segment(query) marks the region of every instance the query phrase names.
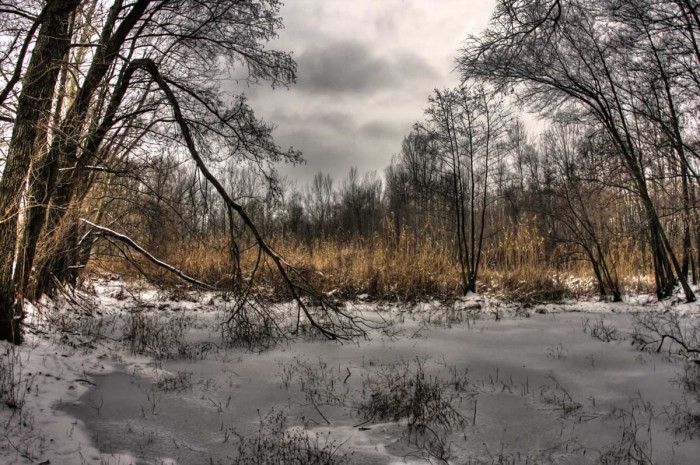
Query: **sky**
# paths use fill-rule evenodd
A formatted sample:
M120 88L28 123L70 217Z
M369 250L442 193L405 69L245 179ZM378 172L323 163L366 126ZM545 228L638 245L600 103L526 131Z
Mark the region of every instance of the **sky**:
M458 49L469 34L477 34L486 26L494 6L494 0L288 0L280 11L285 27L270 47L291 52L297 64L297 82L288 89L263 85L244 89L257 116L276 125L275 140L284 148L291 146L303 152L306 164L295 166L283 165L278 167L280 173L302 185L309 183L317 172L327 173L339 180L346 176L351 166L357 166L361 174L375 169L380 175L400 148L403 137L409 133L413 124L422 119L428 97L434 88L453 87L459 83L459 75L454 69Z

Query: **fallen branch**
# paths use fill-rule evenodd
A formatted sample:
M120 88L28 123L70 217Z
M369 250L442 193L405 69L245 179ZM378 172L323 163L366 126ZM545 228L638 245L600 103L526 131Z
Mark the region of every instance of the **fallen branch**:
M651 346L655 352L660 353L666 344L669 354L681 356L693 363L700 364L700 334L697 327L690 325L687 329L682 326L679 313L672 312L660 315L648 314L636 317L634 332L632 336L633 343L638 349L644 350ZM674 346L679 346L676 351ZM665 344L667 340L671 343Z
M5 433L0 433L0 437L4 437L8 444L20 455L24 458L33 463L37 460L36 458L32 456L27 452L23 451L11 441L10 436Z
M671 334L662 334L656 352L660 352L666 339L670 339L682 347L685 353L690 354L700 354L700 349L692 348L687 345L684 341Z
M99 234L116 239L128 245L133 249L137 251L153 263L158 266L172 272L185 281L203 289L212 290L213 287L186 274L177 268L156 258L133 240L127 236L119 233L111 229L96 224L88 220L81 218L81 221L99 232Z

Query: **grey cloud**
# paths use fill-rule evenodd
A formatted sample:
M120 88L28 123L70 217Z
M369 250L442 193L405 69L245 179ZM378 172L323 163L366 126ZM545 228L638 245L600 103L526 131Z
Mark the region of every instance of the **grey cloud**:
M332 137L320 137L317 132L301 129L297 129L288 133L280 134L279 140L303 151L303 155L307 163L294 167L289 166L281 167L280 172L284 174L288 174L304 183L309 183L317 171L328 173L335 178L339 178L345 175L350 166L356 164L358 148L353 142L344 138Z
M309 113L307 112L301 113L294 111L287 111L278 109L272 113L271 118L274 122L280 125L295 127L303 126L315 130L331 130L336 132L345 133L355 131L357 127L357 124L352 116L347 113L339 111L330 111Z
M332 41L322 45L315 45L301 53L298 58L298 88L308 93L319 94L370 94L376 91L390 87L404 87L407 81L420 80L434 80L437 73L424 59L413 53L404 51L386 56L379 56L372 46L355 40Z
M308 163L294 167L286 165L280 167L280 172L298 180L301 184L308 183L312 180L314 174L320 171L327 173L336 179L340 179L346 176L351 166L361 167L361 171L376 170L380 173L385 168L391 155L400 147L400 138L396 141L389 137L381 137L373 139L371 144L366 142L371 138L365 133L374 131L380 133L392 129L371 124L362 126L359 130L344 132L337 132L327 127L315 127L304 124L287 126L281 124L275 140L283 146L293 146L303 152L303 156Z
M247 87L244 82L230 85L231 92L245 92L259 117L276 125L275 140L282 147L293 146L301 151L308 162L299 166L281 165L280 171L303 184L311 181L317 171L328 172L337 179L344 177L351 166L358 166L361 171L374 170L381 172L401 146L401 140L410 130L413 123L421 118L432 88L455 85L456 77L451 72L458 42L487 23L493 1L469 2L454 0L431 2L412 0L357 0L350 9L343 0L297 0L284 6L282 12L285 26L278 39L268 45L273 49L291 51L298 64L298 83L289 87L272 90L268 84Z
M372 56L372 52L369 48L358 42L344 41L320 46L315 46L307 50L300 55L298 60L299 86L305 91L327 93L346 92L353 93L362 92L373 87L386 85L389 75L389 64L385 61Z
M359 132L364 136L375 139L381 139L401 137L404 132L402 127L399 125L385 121L373 120L361 126Z
M423 57L411 52L399 52L396 61L397 65L396 69L405 77L408 77L414 80L419 80L432 82L439 79L440 75Z

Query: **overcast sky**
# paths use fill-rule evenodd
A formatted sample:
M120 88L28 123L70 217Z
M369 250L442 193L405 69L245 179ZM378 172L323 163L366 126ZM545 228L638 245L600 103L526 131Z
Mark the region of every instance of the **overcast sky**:
M298 67L298 82L289 89L272 89L265 85L245 90L257 115L276 124L275 139L283 147L291 146L302 151L308 163L293 168L281 166L279 171L302 185L310 181L318 171L329 173L336 179L344 177L351 166L357 166L362 173L375 169L380 174L400 148L402 140L416 121L422 119L428 96L434 88L452 87L458 83L459 77L454 69L457 50L470 33L477 33L485 27L495 4L489 0L288 0L281 11L285 26L273 47L292 52Z

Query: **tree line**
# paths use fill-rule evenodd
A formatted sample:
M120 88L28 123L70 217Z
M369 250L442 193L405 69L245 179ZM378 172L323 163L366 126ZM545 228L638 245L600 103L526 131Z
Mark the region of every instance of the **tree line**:
M500 0L485 32L469 38L457 58L464 84L457 89L435 92L430 99L425 118L405 140L398 160L386 173L388 204L397 224L418 216L421 222L447 218L462 273L464 292L474 290L485 237L499 234L505 214L517 223L519 210L525 207L538 215L552 241L573 243L589 262L602 293L619 300L622 292L610 249L612 241L632 241L651 262L658 298L670 297L679 283L688 302L696 299L688 278L697 279L700 224L697 209L698 167L698 82L700 15L698 2L687 0L550 0ZM552 122L534 148L518 125L507 126L513 111L505 109L503 98Z

